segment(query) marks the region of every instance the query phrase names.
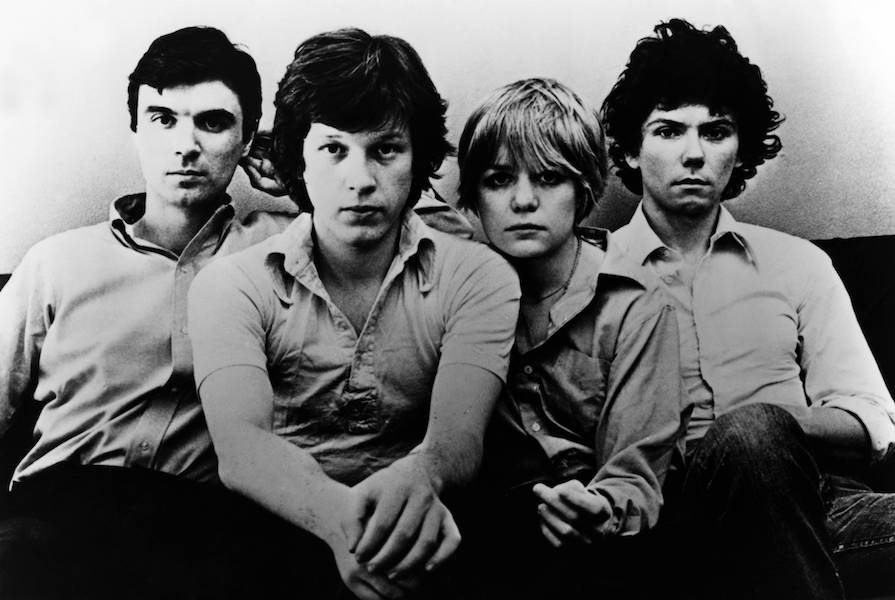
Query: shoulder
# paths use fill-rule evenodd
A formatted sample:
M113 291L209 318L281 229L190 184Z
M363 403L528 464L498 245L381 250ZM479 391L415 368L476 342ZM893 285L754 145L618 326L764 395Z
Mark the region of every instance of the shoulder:
M246 215L239 221L233 224L227 238L227 245L233 252L252 246L284 231L298 216L298 212L252 211Z
M814 268L832 268L832 263L828 255L820 248L808 240L790 234L766 227L750 224L738 223L738 231L745 240L760 268L776 266L780 268L804 271Z
M495 277L501 280L516 280L515 272L506 260L485 244L477 241L465 239L429 228L429 234L432 244L432 252L434 256L434 266L439 276L453 276L468 277L475 274L485 277Z
M94 263L100 255L105 255L118 244L111 232L107 222L76 228L52 235L34 244L27 252L20 266L24 268L30 265L40 264L47 267L58 265L60 269L70 268L82 263Z

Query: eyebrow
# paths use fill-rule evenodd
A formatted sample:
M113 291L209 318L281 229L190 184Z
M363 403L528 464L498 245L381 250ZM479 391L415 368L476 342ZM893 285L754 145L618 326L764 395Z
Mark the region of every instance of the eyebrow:
M728 117L718 117L718 118L698 124L698 127L720 125L728 125L732 127L736 126L734 121ZM683 122L668 118L657 118L650 121L645 124L645 127L664 124L667 125L683 126Z

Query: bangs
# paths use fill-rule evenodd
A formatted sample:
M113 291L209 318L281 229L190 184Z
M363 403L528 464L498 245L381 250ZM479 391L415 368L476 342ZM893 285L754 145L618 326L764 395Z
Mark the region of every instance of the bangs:
M571 140L574 128L570 128L566 121L554 114L543 114L543 111L535 111L542 114L532 114L532 109L513 110L491 112L491 118L483 119L479 125L481 151L479 164L489 165L497 162L502 152L506 153L505 157L513 167L523 168L530 173L538 173L547 170L558 170L568 176L579 177L581 173L566 156L574 156Z

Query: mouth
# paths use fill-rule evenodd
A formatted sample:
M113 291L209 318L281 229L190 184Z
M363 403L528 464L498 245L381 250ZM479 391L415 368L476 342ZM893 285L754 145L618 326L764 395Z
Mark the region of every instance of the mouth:
M367 205L363 205L359 206L353 206L340 209L345 213L353 214L359 216L365 216L375 214L382 212L382 209L379 207Z
M171 171L166 174L170 175L186 177L201 177L205 175L205 172L201 171L188 169L189 170L181 170Z
M684 178L676 181L674 185L683 186L708 186L709 182L703 179L699 178Z
M528 223L524 223L520 224L515 224L504 229L507 231L518 231L522 232L539 231L544 231L547 229L544 227L539 225Z

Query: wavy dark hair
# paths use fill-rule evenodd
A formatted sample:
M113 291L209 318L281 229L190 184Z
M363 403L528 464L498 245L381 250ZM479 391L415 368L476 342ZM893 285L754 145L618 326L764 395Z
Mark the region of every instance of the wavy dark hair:
M439 94L417 52L403 39L382 35L373 36L360 29L348 28L315 35L300 44L279 85L275 100L276 110L272 132L273 144L272 159L278 175L290 196L302 211L313 211L304 182L303 143L312 123L317 122L348 132L375 131L396 126L408 127L413 156L413 184L407 205L415 203L422 191L429 188L446 155L454 151L446 136L445 114L448 104Z
M237 95L243 114L243 138L245 142L255 133L261 114L262 93L260 79L254 59L246 52L232 43L222 31L212 27L193 26L178 30L155 39L141 58L129 77L128 92L128 104L131 131L136 131L138 95L140 85L151 86L160 92L164 89L180 85L191 85L211 81L221 81Z
M775 110L760 69L740 53L730 33L722 25L702 31L683 19L672 19L653 28L655 35L638 41L626 66L603 103L601 113L607 135L610 139L609 155L621 180L630 191L641 196L643 191L640 170L629 167L625 156L638 156L642 141L642 124L657 106L667 110L690 104L703 104L716 114L729 113L735 120L739 139L738 159L742 163L734 168L729 182L722 194L722 200L734 198L745 189L746 181L756 174L758 166L777 155L782 146L779 136L772 133L783 122L783 117Z

